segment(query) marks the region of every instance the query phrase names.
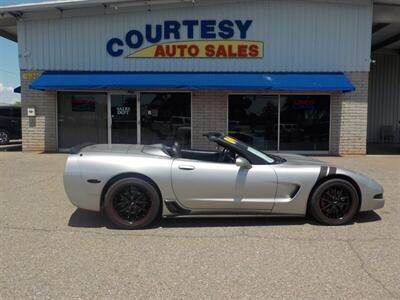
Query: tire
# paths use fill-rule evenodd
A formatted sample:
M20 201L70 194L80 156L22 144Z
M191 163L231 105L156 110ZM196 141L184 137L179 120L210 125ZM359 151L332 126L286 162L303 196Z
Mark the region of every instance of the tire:
M335 178L326 181L319 185L314 191L310 200L310 214L319 222L326 225L343 225L349 223L354 217L358 211L360 201L356 188L349 182L342 179Z
M9 143L9 134L6 130L0 129L0 145L5 145Z
M138 229L146 227L154 221L158 215L161 204L160 196L154 186L145 180L137 178L123 178L113 183L107 191L105 195L103 208L108 218L116 225L121 228L128 229Z

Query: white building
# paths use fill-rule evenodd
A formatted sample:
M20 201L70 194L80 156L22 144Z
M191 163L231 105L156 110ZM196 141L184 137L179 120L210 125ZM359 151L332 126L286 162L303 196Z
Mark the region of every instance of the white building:
M221 0L109 1L82 0L78 1L56 1L27 5L0 6L0 35L18 42L21 74L23 150L62 151L82 142L107 143L171 143L177 138L185 147L204 148L210 147L202 134L209 131L227 132L263 149L274 151L293 151L307 153L366 154L368 141L372 143L399 143L400 99L400 1L386 1L391 5L365 0L271 0L225 1Z

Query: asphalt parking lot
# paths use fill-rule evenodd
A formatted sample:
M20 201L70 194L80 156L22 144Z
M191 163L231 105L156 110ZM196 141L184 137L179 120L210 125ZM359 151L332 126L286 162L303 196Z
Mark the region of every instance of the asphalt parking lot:
M375 212L361 214L352 225L338 227L319 226L311 220L299 218L219 219L175 219L163 220L154 228L138 231L115 230L107 221L97 214L76 209L67 199L63 189L62 174L66 154L35 154L16 152L1 152L0 157L0 295L0 299L23 298L141 298L253 299L282 298L390 299L400 297L400 215L400 156L322 157L318 158L370 175L385 187L386 207Z

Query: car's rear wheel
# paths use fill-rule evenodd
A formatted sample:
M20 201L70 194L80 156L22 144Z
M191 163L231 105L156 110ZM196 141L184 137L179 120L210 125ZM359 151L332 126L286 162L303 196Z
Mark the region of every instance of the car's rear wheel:
M9 133L5 130L0 129L0 145L5 145L9 143Z
M104 200L104 209L107 216L113 223L119 227L127 229L137 229L145 227L154 221L158 214L161 200L157 191L151 183L139 178L125 178L114 182L106 192Z
M310 200L310 211L312 216L318 221L323 224L330 225L341 225L349 223L353 219L357 212L359 207L360 201L357 191L351 183L345 180L337 178L334 178L326 181L319 185L315 190Z

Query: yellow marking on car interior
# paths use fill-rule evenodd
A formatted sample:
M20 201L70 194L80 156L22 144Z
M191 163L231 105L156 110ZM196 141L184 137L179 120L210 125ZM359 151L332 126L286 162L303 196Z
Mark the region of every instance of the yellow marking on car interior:
M227 136L226 137L225 135L224 140L232 144L236 144L237 142L234 138Z

